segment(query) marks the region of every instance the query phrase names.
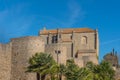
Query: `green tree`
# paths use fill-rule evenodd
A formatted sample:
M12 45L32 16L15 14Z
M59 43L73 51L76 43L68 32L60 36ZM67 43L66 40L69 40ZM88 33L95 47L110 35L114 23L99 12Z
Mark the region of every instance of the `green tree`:
M110 64L110 63L103 61L102 61L99 66L100 75L102 78L102 80L114 80L115 72Z
M57 63L55 61L51 66L50 68L45 70L44 73L47 73L50 77L51 80L57 80L59 78L56 76L59 71L58 70L59 67ZM49 79L48 78L48 80L49 80Z
M79 67L75 64L73 59L69 60L67 60L66 67L65 75L67 80L76 80L77 76L75 75L79 69Z
M40 80L44 80L45 76L51 72L49 71L55 68L53 68L56 63L52 56L50 54L44 53L40 52L42 53L37 53L30 58L29 61L29 66L27 67L27 71L25 72L35 72L39 74L40 76ZM38 79L39 79L39 78L38 77Z
M91 76L92 78L92 75L89 69L85 67L81 68L79 68L79 66L74 63L74 60L67 60L66 68L65 75L67 79L68 80L92 80Z
M115 73L112 67L108 62L103 61L98 65L96 65L91 62L89 62L87 63L86 68L88 68L91 72L93 76L92 77L93 80L114 80L114 75Z
M32 56L29 60L29 66L27 68L27 72L35 72L40 75L40 80L44 80L45 76L48 75L50 76L51 80L63 80L60 78L63 76L67 77L66 78L66 80L114 80L114 76L115 72L112 67L108 62L103 61L98 65L93 64L92 62L88 62L85 67L79 68L79 66L75 64L74 60L72 59L67 60L66 65L61 64L59 65L58 65L50 54L44 53L36 53L36 54ZM59 75L59 79L58 78Z
M92 80L101 80L100 76L99 75L100 72L98 71L100 71L99 66L100 65L96 65L91 62L89 62L86 64L86 68L89 69L90 73L91 71L92 77L91 76Z
M62 76L65 76L66 66L64 64L60 64L59 67L59 79L62 80Z
M90 70L88 68L84 67L82 69L81 67L77 73L76 72L77 76L77 80L94 80L92 78L92 74Z

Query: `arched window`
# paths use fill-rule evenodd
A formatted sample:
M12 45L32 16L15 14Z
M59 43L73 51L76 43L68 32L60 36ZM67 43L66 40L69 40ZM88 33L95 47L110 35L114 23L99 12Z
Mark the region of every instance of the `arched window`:
M87 37L85 36L84 35L81 39L81 44L87 44Z

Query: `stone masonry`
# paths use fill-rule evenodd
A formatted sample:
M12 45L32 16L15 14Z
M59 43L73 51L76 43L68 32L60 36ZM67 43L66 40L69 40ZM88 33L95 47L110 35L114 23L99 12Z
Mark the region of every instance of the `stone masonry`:
M97 30L93 30L88 28L76 28L74 29L65 29L47 30L45 29L39 32L39 36L31 36L16 38L11 39L11 41L7 44L0 44L0 80L36 80L36 74L34 73L25 73L26 68L28 65L28 59L33 55L38 52L46 52L52 55L56 62L60 63L65 64L67 59L74 59L76 64L77 64L81 67L85 66L85 65L88 61L92 61L93 63L98 64L99 44L98 34Z
M62 59L61 57L59 57L59 61L63 60L63 59L65 60L73 58L75 60L76 64L77 64L81 67L85 66L88 61L92 61L93 63L98 64L98 59L99 45L98 32L97 30L93 30L88 28L76 28L74 29L61 29L51 30L47 30L45 29L39 32L39 36L44 40L45 44L45 52L52 53L54 56L54 58L56 54L57 55L56 51L60 51L60 54L58 55L62 55ZM64 49L66 48L66 52L63 50L60 50L60 46L65 47Z
M0 45L0 80L10 80L11 72L11 43L7 44L3 44L5 45L1 44Z
M11 39L11 42L8 44L0 44L0 80L36 80L36 74L34 73L25 73L26 69L26 68L28 65L28 59L33 55L38 52L44 52L44 44L43 40L39 37L38 36L36 37L32 37L28 36L30 37L24 37Z

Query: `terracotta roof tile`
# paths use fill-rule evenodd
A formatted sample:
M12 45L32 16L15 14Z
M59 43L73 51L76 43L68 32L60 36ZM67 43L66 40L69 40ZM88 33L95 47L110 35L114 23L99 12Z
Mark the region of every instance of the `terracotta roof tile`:
M72 28L74 29L68 28L70 29L62 29L56 30L58 29L54 30L44 30L40 31L40 34L49 34L49 33L53 34L57 34L58 30L60 33L64 33L65 34L74 32L77 33L90 32L94 32L96 31L89 28Z

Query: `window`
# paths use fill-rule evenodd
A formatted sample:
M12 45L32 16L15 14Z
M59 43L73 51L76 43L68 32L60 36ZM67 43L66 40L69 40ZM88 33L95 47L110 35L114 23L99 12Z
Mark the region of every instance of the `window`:
M87 44L87 37L85 36L84 35L81 39L81 44Z
M70 38L71 39L74 37L71 35Z
M75 58L78 58L78 53L76 53L75 56Z
M52 43L57 43L57 35L53 35L55 36L52 36Z

